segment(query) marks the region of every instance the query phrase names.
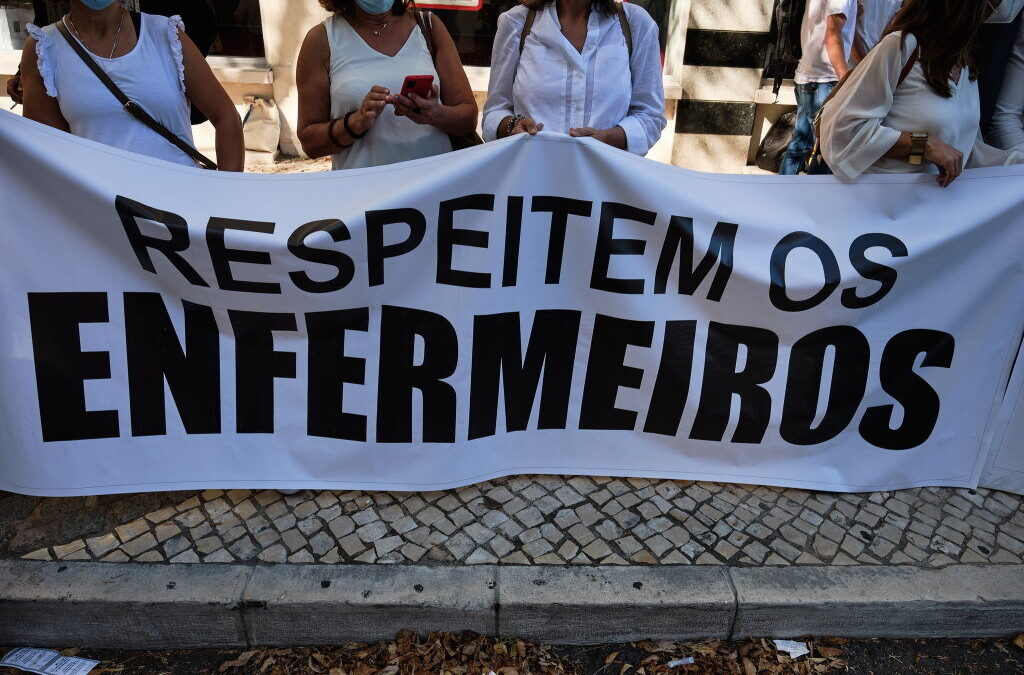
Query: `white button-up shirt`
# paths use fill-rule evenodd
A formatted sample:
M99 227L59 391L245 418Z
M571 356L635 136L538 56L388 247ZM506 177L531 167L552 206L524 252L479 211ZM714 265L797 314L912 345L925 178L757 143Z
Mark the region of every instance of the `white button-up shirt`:
M499 16L492 54L488 99L484 107L482 127L485 140L495 140L500 121L513 114L525 115L544 125L544 131L567 133L570 128L587 127L606 129L618 126L625 131L628 151L640 155L645 155L659 138L666 124L665 109L657 25L644 9L634 5L623 5L632 34L633 50L631 59L617 14L605 15L597 11L590 11L586 41L579 53L562 33L554 2L540 10L520 54L520 39L528 11L522 4Z

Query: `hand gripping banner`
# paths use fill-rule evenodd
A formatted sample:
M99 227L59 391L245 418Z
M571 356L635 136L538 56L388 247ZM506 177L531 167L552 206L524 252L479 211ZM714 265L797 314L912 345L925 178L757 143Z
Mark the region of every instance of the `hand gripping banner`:
M273 176L205 172L124 153L4 113L0 118L0 248L3 258L0 317L0 489L43 496L202 488L440 489L516 473L608 475L726 481L841 491L979 485L997 430L1024 319L1024 167L972 171L943 191L930 176L868 176L853 186L825 177L730 176L698 173L645 160L591 141L552 135L514 138L435 158L364 170ZM1022 490L1019 480L1002 477L1001 487Z

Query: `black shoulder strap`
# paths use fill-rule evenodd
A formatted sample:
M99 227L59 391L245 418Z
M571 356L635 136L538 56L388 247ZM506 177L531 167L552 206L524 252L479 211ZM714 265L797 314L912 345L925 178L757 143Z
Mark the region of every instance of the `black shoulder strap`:
M528 12L520 37L519 47L520 55L525 47L526 38L530 33L535 22L538 12L538 10L530 8Z
M203 169L217 170L217 165L163 126L135 102L128 98L69 31L62 19L56 24L62 35L76 53L96 76L117 99L128 113L184 152Z
M137 12L129 12L130 17L134 27L137 38L141 38L141 13Z
M633 44L631 28L627 19L622 2L617 2L614 3L622 32L624 36L630 61L633 53Z

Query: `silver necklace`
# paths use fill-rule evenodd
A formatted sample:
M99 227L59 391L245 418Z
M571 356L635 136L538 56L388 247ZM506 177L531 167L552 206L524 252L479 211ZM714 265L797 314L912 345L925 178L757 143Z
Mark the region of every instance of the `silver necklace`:
M387 19L383 23L379 24L379 28L376 30L372 30L373 35L379 37L382 33L388 26L390 21L390 14Z
M124 13L120 13L120 19L110 54L108 58L112 59L117 47L119 37L123 24ZM85 44L87 44L85 40L77 29L77 28L69 11L67 18L76 36Z

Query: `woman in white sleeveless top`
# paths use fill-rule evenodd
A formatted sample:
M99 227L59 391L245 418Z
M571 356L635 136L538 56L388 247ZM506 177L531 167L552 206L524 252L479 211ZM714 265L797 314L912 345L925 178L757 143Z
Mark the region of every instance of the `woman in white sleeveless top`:
M441 154L452 149L448 134L459 135L471 132L476 126L477 107L453 41L442 22L426 15L435 51L434 59L408 0L319 0L334 15L308 32L296 63L299 100L298 135L303 148L310 157L333 156L333 169L357 168L382 165ZM435 87L429 98L399 95L406 75L433 75Z
M72 0L70 12L61 20L121 90L176 136L193 146L190 118L191 104L196 105L215 125L217 158L220 170L242 171L244 157L241 124L236 110L197 48L184 33L180 18L142 14L137 31L132 15L112 0ZM192 167L196 163L184 152L129 114L70 46L55 23L41 29L31 24L22 59L25 117L104 144Z

